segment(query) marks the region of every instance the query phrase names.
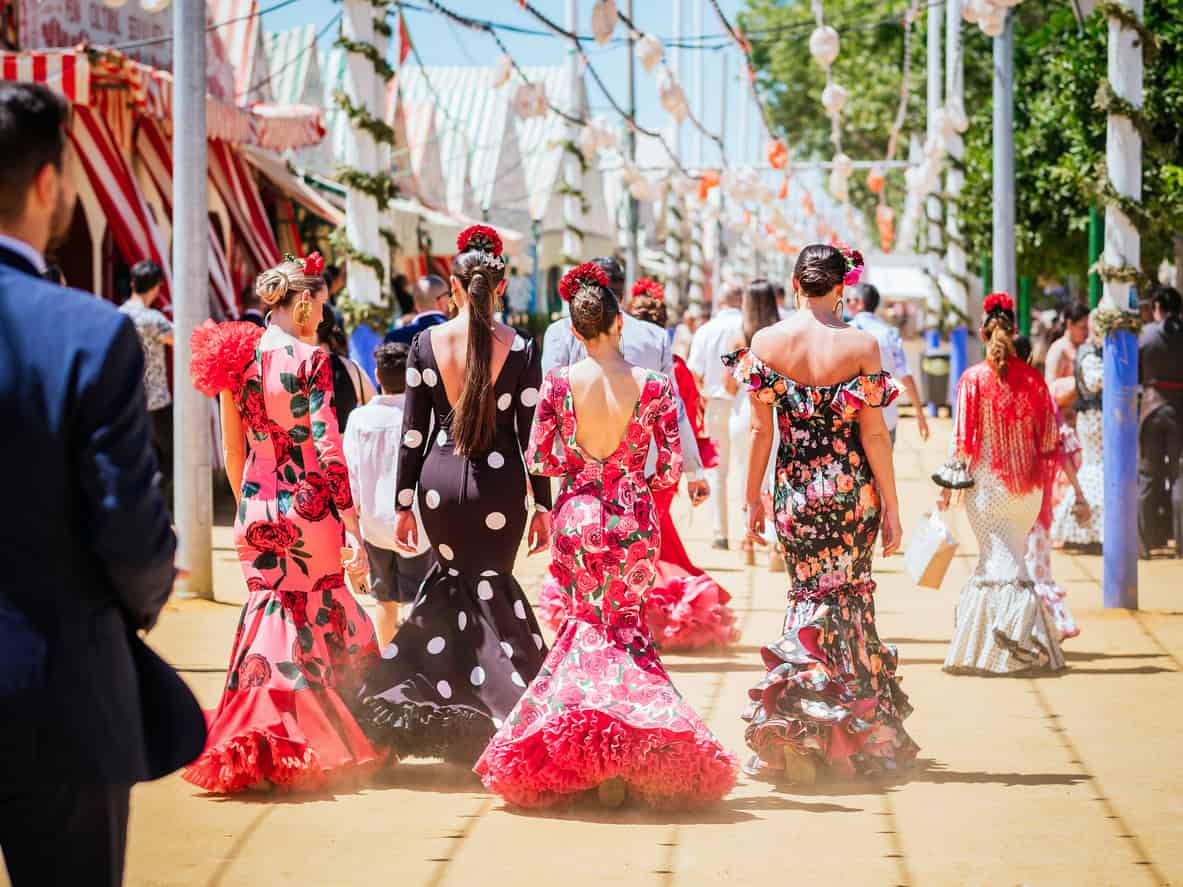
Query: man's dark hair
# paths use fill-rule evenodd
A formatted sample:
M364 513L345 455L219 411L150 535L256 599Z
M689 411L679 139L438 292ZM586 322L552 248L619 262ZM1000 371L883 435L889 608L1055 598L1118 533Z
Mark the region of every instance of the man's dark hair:
M1026 336L1021 334L1015 336L1013 340L1016 356L1021 360L1027 363L1030 363L1032 351L1032 341Z
M0 156L5 159L0 165L0 223L16 222L25 211L28 193L37 175L49 164L61 171L63 164L69 107L63 98L41 85L15 82L0 82Z
M162 283L164 279L163 268L153 260L141 260L132 267L130 274L133 294L138 295L144 295Z
M611 290L619 302L623 300L626 281L626 272L620 261L614 257L608 256L592 258L591 262L601 268L608 277Z
M1166 286L1157 286L1151 292L1152 303L1166 315L1176 315L1183 311L1183 298L1175 288Z
M409 346L403 343L385 343L375 348L374 355L376 370L376 375L383 392L390 394L399 394L404 392L406 387L405 380L409 350Z
M249 284L242 289L240 296L240 302L244 310L257 309L261 310L263 306L262 300L259 296L253 284Z
M873 314L877 309L880 303L880 294L878 290L874 285L867 283L861 283L856 287L856 291L862 302L866 311Z
M43 275L44 279L59 285L65 285L65 278L62 269L57 265L49 265Z

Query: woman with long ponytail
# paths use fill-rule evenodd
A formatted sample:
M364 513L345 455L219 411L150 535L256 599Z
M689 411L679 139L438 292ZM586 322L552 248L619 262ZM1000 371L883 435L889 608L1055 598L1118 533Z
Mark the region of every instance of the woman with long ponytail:
M422 331L413 342L407 364L405 414L396 485L396 544L412 552L425 532L437 560L424 581L412 612L368 676L360 696L363 723L375 739L402 756L441 757L461 763L473 763L539 669L547 651L530 605L511 572L529 518L531 555L549 545L551 491L546 478L529 478L523 461L542 379L539 349L493 318L493 304L505 287L501 240L493 228L474 226L461 233L452 266L451 295L459 310L455 318ZM417 499L420 518L412 510Z

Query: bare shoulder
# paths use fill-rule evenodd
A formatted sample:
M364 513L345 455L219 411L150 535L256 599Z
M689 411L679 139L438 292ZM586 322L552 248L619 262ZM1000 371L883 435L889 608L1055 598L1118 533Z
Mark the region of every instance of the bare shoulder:
M778 323L762 329L755 333L749 346L750 350L763 354L769 354L774 352L787 341L791 333L787 326L783 323Z
M847 336L859 364L859 372L866 374L876 373L882 370L881 352L879 342L872 333L851 327L842 333Z

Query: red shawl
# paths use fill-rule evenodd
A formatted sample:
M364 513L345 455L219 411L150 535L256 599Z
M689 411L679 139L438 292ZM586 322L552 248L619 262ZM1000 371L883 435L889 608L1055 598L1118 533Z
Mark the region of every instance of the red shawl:
M956 426L956 450L973 467L981 456L987 427L990 440L991 468L1011 492L1020 495L1042 488L1055 470L1059 431L1049 390L1043 378L1024 362L1013 356L1007 361L1005 378L1000 378L988 363L982 362L964 372L958 387Z

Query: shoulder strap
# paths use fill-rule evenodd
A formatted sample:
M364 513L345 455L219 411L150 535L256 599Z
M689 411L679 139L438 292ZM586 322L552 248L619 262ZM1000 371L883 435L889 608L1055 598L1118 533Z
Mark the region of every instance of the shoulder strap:
M366 392L361 369L357 364L352 361L350 361L353 365L356 372L358 392L361 405L366 405Z

